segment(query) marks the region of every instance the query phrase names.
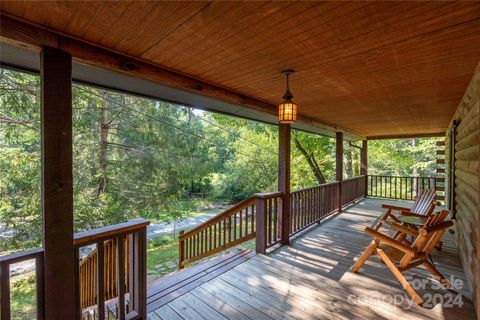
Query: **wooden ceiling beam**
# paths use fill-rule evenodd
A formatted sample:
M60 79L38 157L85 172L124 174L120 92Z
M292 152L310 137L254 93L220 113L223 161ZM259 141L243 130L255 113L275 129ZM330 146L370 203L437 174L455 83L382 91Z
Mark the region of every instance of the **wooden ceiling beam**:
M56 32L46 30L41 26L12 17L2 12L0 23L0 41L36 49L46 47L57 48L70 54L74 61L104 69L125 74L129 76L192 92L196 94L213 98L273 115L277 114L277 106L273 104L250 97L241 93L176 72L160 66L149 63L137 58L125 55L121 53ZM316 124L326 130L334 132L343 132L353 137L362 138L362 136L333 124L299 114L298 119L305 123Z

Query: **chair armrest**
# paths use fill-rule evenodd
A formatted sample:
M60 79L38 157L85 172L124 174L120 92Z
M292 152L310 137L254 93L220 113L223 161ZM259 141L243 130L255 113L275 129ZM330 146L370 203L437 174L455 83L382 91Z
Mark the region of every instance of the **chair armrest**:
M399 224L402 223L395 215L390 213L387 218L389 218L390 219ZM389 225L394 222L391 221L388 221L388 219L387 220L386 218L385 223Z
M448 228L454 225L454 222L451 220L447 221L445 221L439 224L431 225L433 226L424 227L419 229L419 233L422 235L426 235L433 232Z
M371 236L375 239L401 251L407 254L414 256L416 253L415 249L412 248L384 234L374 230L368 227L365 228L365 233Z
M412 236L412 237L416 237L418 236L418 232L412 229L391 221L390 226L393 229Z
M408 208L402 207L386 204L382 204L382 208L387 209L398 211L404 211L408 212L411 210Z

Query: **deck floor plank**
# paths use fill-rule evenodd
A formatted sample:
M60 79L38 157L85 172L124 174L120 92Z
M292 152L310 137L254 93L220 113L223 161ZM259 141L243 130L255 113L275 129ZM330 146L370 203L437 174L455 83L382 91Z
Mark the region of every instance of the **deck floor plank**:
M175 312L183 318L185 319L196 320L210 320L199 313L194 309L187 304L180 298L174 300L167 305L172 308Z
M190 270L191 280L181 280L185 283L193 282L196 286L183 285L185 289L159 309L152 309L163 320L171 311L180 319L190 320L192 310L206 318L215 309L212 319L221 319L218 315L231 320L284 319L410 319L414 320L429 319L476 319L475 312L459 258L454 236L448 232L444 235L442 251L433 250L432 257L439 270L447 277L454 276L466 285L458 291L462 296L463 306L444 307L441 303L429 308L407 303L407 295L398 282L378 257L371 257L357 274L348 270L371 240L364 232L365 227L370 226L383 214L381 203L408 206L406 202L371 199L366 199L346 209L343 213L331 217L295 236L289 245L280 247L265 255L249 256L232 264L234 254L222 261L226 266L218 272L210 272L206 279L204 273L198 277ZM439 288L434 281L428 280L424 289L418 290L421 295L438 295L445 300L454 297L456 293ZM404 273L416 281L433 278L425 268L421 267L409 270ZM209 266L201 271L216 270L211 261ZM394 303L392 297L403 297L403 301ZM152 292L153 297L162 297L162 293ZM168 284L162 286L167 289L173 286Z
M222 313L226 317L231 320L244 320L248 319L255 320L255 318L251 318L246 315L228 304L222 300L219 299L201 287L199 287L191 291L191 293L204 302L216 310Z

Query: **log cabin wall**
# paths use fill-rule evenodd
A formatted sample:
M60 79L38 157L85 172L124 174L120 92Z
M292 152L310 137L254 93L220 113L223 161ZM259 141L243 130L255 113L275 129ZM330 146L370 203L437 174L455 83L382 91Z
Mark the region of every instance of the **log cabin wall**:
M446 134L446 164L448 169L447 174L447 190L446 195L450 195L446 201L456 220L455 226L457 241L464 270L469 283L464 285L469 286L472 293L472 298L475 302L477 315L480 315L480 239L479 180L480 136L479 122L480 116L479 112L480 96L480 64L479 64L461 102L454 115ZM457 121L454 140L450 133L455 125ZM451 157L452 150L452 139L454 143L454 161ZM448 179L450 169L454 178Z

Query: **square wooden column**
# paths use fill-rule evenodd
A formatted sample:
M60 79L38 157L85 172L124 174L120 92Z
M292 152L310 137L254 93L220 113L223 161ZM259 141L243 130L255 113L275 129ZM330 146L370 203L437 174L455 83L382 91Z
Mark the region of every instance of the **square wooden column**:
M337 205L340 212L342 209L342 192L343 170L343 152L344 154L343 147L343 132L336 132L336 179L339 183L337 194L337 199L338 203Z
M42 191L43 237L45 281L45 318L50 320L61 319L75 319L75 287L73 233L73 196L72 173L72 81L71 76L72 60L69 54L57 49L43 48L41 55L41 132L42 154Z
M363 175L367 175L368 169L368 157L367 159L368 153L368 140L363 140L362 142L362 146L360 154L361 162L360 174Z
M361 165L360 170L360 174L365 176L365 196L367 196L368 190L368 144L368 140L363 140L362 142L362 146L360 154L360 161Z
M278 190L284 193L284 198L282 202L282 234L282 244L289 244L290 218L290 165L291 143L291 126L288 124L279 124L279 149L278 156L279 154L278 165Z

